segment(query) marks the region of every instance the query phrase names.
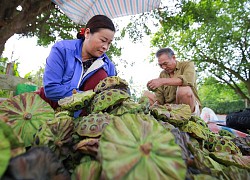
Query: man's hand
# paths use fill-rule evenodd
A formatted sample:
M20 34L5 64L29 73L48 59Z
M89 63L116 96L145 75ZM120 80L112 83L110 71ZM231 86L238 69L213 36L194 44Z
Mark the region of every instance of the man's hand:
M148 82L147 85L148 89L150 89L154 90L159 87L163 85L164 83L163 78L156 78L158 79L153 79Z

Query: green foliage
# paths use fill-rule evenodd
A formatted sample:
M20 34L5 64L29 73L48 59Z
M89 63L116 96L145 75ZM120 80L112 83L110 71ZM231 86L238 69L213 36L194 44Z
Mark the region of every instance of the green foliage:
M175 51L179 60L188 59L193 60L197 66L197 70L205 76L213 76L219 81L228 85L237 94L243 99L247 99L250 103L250 71L249 73L250 61L249 51L250 45L250 25L249 21L250 13L250 4L248 0L241 0L237 1L233 0L201 0L197 1L183 0L178 0L173 2L173 8L168 5L157 11L154 11L154 17L158 19L158 21L161 26L151 39L152 47L172 47ZM141 37L134 33L132 39L135 37ZM139 22L136 18L134 21ZM145 24L141 23L141 27Z
M43 13L38 16L36 21L39 23L33 24L34 27L27 32L22 34L28 37L32 37L36 36L38 39L37 41L38 45L43 46L47 46L59 40L68 39L75 39L79 29L85 26L84 25L80 25L73 22L56 6L57 7L48 12ZM110 48L109 52L109 56L120 56L121 54L121 49L117 47L116 46L116 41Z
M44 67L40 67L38 71L34 72L35 73L30 72L26 74L25 74L24 78L29 80L31 82L38 87L38 88L43 86L43 81Z
M214 113L223 114L227 114L231 112L237 111L245 108L245 102L236 94L235 93L228 85L220 83L219 81L212 77L208 77L210 78L205 78L203 82L200 83L199 94L200 100L201 98L202 107L208 107L214 110L216 112ZM239 84L240 87L244 88L243 84Z
M8 58L4 57L0 57L0 74L5 74L7 62L8 60Z
M233 112L239 111L240 110L245 109L245 102L242 100L235 101L223 102L210 101L208 100L209 101L204 101L203 103L204 107L208 107L212 109L216 114L227 114Z
M65 39L75 39L76 37L77 31L83 26L74 23L62 12L56 7L57 8L53 8L49 11L43 13L38 16L37 17L36 22L38 23L33 23L31 28L22 33L22 35L29 37L31 37L36 36L38 39L37 43L41 46L47 46L52 43L53 43L58 40Z

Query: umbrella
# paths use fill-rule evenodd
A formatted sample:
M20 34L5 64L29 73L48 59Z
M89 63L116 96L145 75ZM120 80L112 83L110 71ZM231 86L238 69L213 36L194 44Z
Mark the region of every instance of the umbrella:
M78 24L86 24L87 21L93 16L99 14L105 15L113 19L114 18L123 16L139 14L139 13L148 12L159 7L161 0L52 0L52 2L53 2L59 6L59 7L65 14L67 16L73 21Z

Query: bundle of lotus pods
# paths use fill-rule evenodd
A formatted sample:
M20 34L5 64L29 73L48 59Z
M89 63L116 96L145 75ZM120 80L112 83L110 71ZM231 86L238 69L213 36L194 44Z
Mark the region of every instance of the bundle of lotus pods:
M38 179L46 176L51 179L89 179L94 180L105 179L187 179L194 180L199 179L242 180L249 179L250 169L249 154L250 150L249 137L243 138L236 137L228 131L211 132L206 123L200 117L192 116L189 106L184 104L170 104L150 106L149 101L146 97L142 97L138 102L130 99L128 83L117 76L113 76L104 79L92 90L82 92L74 90L71 96L59 100L60 107L55 111L35 93L24 93L8 99L0 104L0 179L16 178L21 179ZM75 119L74 112L86 109L87 115Z

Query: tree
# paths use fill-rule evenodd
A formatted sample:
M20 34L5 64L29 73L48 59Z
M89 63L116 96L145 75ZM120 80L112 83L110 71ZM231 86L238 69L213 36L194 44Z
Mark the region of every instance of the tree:
M159 20L158 26L160 27L156 33L152 35L152 47L172 47L177 53L179 59L189 59L194 61L201 75L212 76L221 82L226 84L230 87L243 99L245 99L250 102L250 48L250 4L248 0L191 0L176 0L171 8L171 3L159 10L146 16L151 16ZM145 26L145 22L139 20L142 18L140 17L134 20L138 26ZM138 37L138 32L133 32L137 29L134 25L133 28L129 29L130 34L136 34ZM243 87L238 85L243 83Z
M199 96L203 107L208 107L212 109L217 113L222 114L226 114L244 109L245 105L245 102L236 94L235 93L232 88L225 84L221 83L213 77L207 77L209 78L204 78L199 84ZM244 85L241 83L237 85L243 89L244 89Z
M58 40L63 39L72 39L76 37L77 30L83 25L73 23L51 0L1 0L0 3L0 41L0 58L3 52L5 44L9 38L16 34L20 35L20 37L37 37L38 39L37 43L42 46L46 46ZM109 53L111 55L119 55L121 48L115 48L115 44L112 49Z

